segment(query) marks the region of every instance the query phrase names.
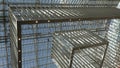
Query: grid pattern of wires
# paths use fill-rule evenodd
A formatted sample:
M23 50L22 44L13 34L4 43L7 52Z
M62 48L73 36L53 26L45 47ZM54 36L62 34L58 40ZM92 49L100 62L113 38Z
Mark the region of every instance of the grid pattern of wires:
M117 66L119 68L120 66L120 59L119 61L120 57L119 58L120 54L120 48L119 50L120 46L120 29L119 31L120 27L120 21L119 23L120 19L112 19L110 24L108 32L108 36L106 37L108 37L109 45L106 57L105 56L104 67L106 67L107 66L116 68ZM117 7L119 10L120 8L120 2ZM107 65L106 66L106 64L107 64Z
M25 5L28 5L28 4L33 4L33 5L36 5L36 0L0 0L0 45L1 45L1 48L0 49L5 51L3 51L5 55L6 54L6 59L3 60L3 58L5 58L5 56L4 57L2 57L2 54L0 54L0 56L1 58L0 58L2 61L0 61L2 63L0 64L0 68L10 68L9 65L6 65L6 64L11 64L7 62L10 61L10 41L9 41L9 24L8 23L4 25L4 23L3 20L5 20L5 18L3 16L6 16L7 19L8 16L7 16L8 14L7 14L8 13L8 6L7 6L8 4L11 4L14 3L14 4L17 4L20 3L20 4L25 4ZM92 6L92 7L100 7L101 6L102 7L102 6L105 7L105 6L111 7L112 6L115 7L118 4L119 0L115 0L113 1L113 0L109 1L109 2L100 2L100 1L105 1L105 0L99 0L99 1L96 1L96 0L89 0L89 3L88 0L71 0L71 2L72 4L79 3L79 4L83 4L83 5L81 5L81 6L85 7L85 6L91 7L90 6ZM57 3L61 1L61 4L64 3L63 0L37 0L40 1L40 4L42 4L42 3L48 3L51 4L50 1L52 1L53 3ZM101 35L103 34L104 35L105 34L104 31L99 32L99 34L101 34ZM7 38L7 43L5 43L4 35ZM80 26L76 25L76 26L73 25L74 28L77 28L78 27L79 28ZM91 4L91 5L88 6L88 5L83 6L84 4L86 4L86 3L88 4L88 3ZM5 15L3 15L3 12L5 8ZM69 29L70 27L63 27ZM106 5L100 5L100 4L106 4ZM8 58L8 61L6 62L7 57ZM2 48L2 46L5 47L5 49L4 48ZM8 50L6 51L6 48L8 48ZM7 44L7 47L4 46ZM91 25L91 29L93 26ZM70 1L70 0L67 0L67 1ZM75 1L72 3L72 1ZM6 5L6 6L3 6L3 5ZM6 20L6 22L9 22ZM0 51L0 53L3 53ZM9 54L6 54L6 52ZM92 5L93 3L94 5ZM85 24L83 24L85 26ZM79 1L79 2L76 2ZM4 3L4 2L6 2ZM8 2L10 2L8 3ZM110 4L108 5L108 4ZM4 9L3 8L4 7ZM81 27L83 27L81 26ZM5 32L7 32L5 33ZM6 36L5 35L6 34ZM9 55L7 56L7 55ZM39 2L38 2L39 3ZM106 3L107 3L107 4ZM77 26L77 27L76 26ZM89 27L89 26L88 26ZM5 29L4 29L5 28Z
M104 38L106 34L105 23L106 23L108 22L104 20L95 20L93 21L85 21L69 22L56 23L52 23L30 24L22 25L22 51L23 49L22 54L22 67L24 68L28 67L26 68L31 68L35 67L42 68L40 67L45 68L43 67L48 68L56 68L56 65L54 65L54 61L52 60L51 55L52 40L53 38L52 39L52 34L56 31L72 30L83 29L89 29L100 35L100 36ZM97 21L97 23L95 22ZM96 30L97 28L97 32ZM101 30L102 29L104 30Z
M112 8L92 8L94 7L86 8L76 7L72 7L69 5L66 7L65 5L61 7L61 6L58 5L54 7L51 7L51 5L47 6L49 7L42 6L44 7L39 6L41 7L29 6L24 6L24 7L13 5L15 6L11 6L10 9L11 11L14 15L18 21L33 21L37 20L42 21L46 21L51 22L51 21L56 22L63 20L61 21L69 21L84 20L92 20L104 18L106 19L110 19L114 17L115 18L119 18L120 9L114 8L110 7ZM112 14L115 13L117 14ZM104 10L104 14L103 12ZM45 22L41 22L43 23Z
M52 51L52 56L54 60L55 58L55 61L59 64L60 68L80 68L78 67L83 68L102 68L102 65L104 60L103 60L105 56L108 44L108 41L104 40L106 39L103 39L97 35L91 32L92 31L84 30L71 30L69 31L65 31L55 32L53 35L53 39L52 46L53 44Z
M111 22L108 32L108 37L109 45L107 54L105 59L104 64L108 64L104 66L108 66L113 68L118 67L119 68L120 66L120 29L119 31L120 27L120 21L119 23L120 20L118 19L113 19Z
M8 17L7 7L6 0L0 0L0 68L10 68L10 45L8 44L10 44L8 36L8 31L9 33L8 28L9 28L8 24L8 20L7 15Z
M48 36L54 32L54 31L51 30L56 30L54 28L58 29L61 30L59 29L65 30L63 29L67 30L66 29L70 30L70 29L74 30L74 28L77 28L76 26L78 26L79 30L80 29L84 28L93 29L93 31L98 31L95 33L98 33L98 35L100 30L100 34L104 35L105 35L104 33L106 26L105 26L107 22L107 20L96 20L92 21L80 21L80 22L78 21L77 23L81 23L83 24L79 24L80 25L79 27L78 24L75 24L75 23L76 22L71 22L73 24L70 24L70 22L67 24L69 27L70 28L66 28L66 25L65 28L62 28L62 24L61 23L57 24L59 23L53 23L58 25L56 26L55 24L53 27L52 23L49 23L45 24L44 27L39 29L39 27L41 27L40 25L38 28L38 25L35 25L29 28L25 31L22 30L26 30L22 28L24 28L25 27L21 27L22 31L23 35L22 33L22 45L23 45L25 46L21 48L26 50L24 51L22 51L22 66L23 68L30 67L30 68L35 67L47 67L54 66L53 63L55 62L52 62L51 58L49 58L50 53L46 53L51 51L48 51L52 48L50 47L51 48L47 47L51 45L45 44L42 46L43 48L44 45L47 46L45 49L40 50L38 46L39 42L38 44L39 35L43 34L42 35L42 37L44 37L45 38L47 34L47 38L49 38ZM26 48L25 44L27 45L31 45L29 44L33 45L28 47L32 48L34 49L30 49L33 51L25 51L28 49L24 49ZM45 60L43 60L41 61L38 60L42 57L40 56L38 55L42 55L44 57L41 58ZM45 43L49 43L49 41L43 41L42 44L43 42ZM95 28L90 26L95 25L96 25ZM26 20L26 18L24 18L24 16L23 17L23 21L24 23L24 19ZM16 14L21 15L22 17L22 15L18 13L13 13ZM11 22L14 23L13 25L15 26L14 24L16 24L16 22ZM18 7L16 10L19 11ZM34 11L31 11L30 9L30 11L34 13ZM95 24L99 22L100 22L99 24ZM52 27L53 29L49 29ZM43 14L45 15L44 11ZM32 42L34 43L31 44L31 42ZM19 7L22 8L22 6ZM34 16L31 17L34 18ZM74 27L74 24L76 25ZM47 26L47 30L46 27L46 25ZM102 31L103 33L103 34L101 33ZM31 36L32 38L32 39L30 38ZM45 57L45 58L46 59L42 58ZM15 60L14 60L15 62L17 61ZM43 61L45 62L43 63L42 61ZM65 23L67 22L62 22ZM26 26L27 27L30 25ZM72 25L73 27L70 26ZM13 28L12 30L14 31ZM28 34L23 34L26 33ZM32 65L27 65L30 64ZM27 12L29 12L28 10ZM48 25L46 24L50 24ZM27 43L28 41L29 43ZM41 66L40 64L41 62ZM16 63L15 65L17 65ZM29 20L29 17L28 18ZM41 39L41 36L40 37ZM35 47L32 47L33 46ZM45 51L47 52L44 52ZM44 54L46 55L43 55ZM28 58L29 57L31 58Z
M43 4L41 5L46 4L65 4L76 5L77 4L82 7L113 7L117 6L117 5L119 1L120 0L113 0L115 1L111 0L28 0L30 1L26 0L9 0L9 4L10 3L14 4L12 3L17 4L27 4L25 5L31 4L35 5L35 3L38 4Z

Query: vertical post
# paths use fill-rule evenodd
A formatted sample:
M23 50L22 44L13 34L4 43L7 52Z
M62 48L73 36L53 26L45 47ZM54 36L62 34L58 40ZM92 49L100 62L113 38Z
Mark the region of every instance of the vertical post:
M105 25L105 32L106 30L105 35L105 39L107 39L107 37L108 33L107 35L109 25L108 24L109 19L108 19L104 21L104 23L107 22Z
M17 30L18 42L18 68L22 68L22 51L21 38L21 24L19 23L17 23Z
M72 49L72 52L70 56L70 60L69 67L67 68L72 68L73 59L74 55L74 49Z
M102 68L104 61L107 51L109 43L107 43L104 54L100 65L100 68Z
M37 34L38 29L38 25L36 24L34 25L33 26L34 38L34 47L35 51L34 49L36 56L36 67L39 68L38 57L38 49L39 51L38 46L39 46L38 43L38 37L37 39L38 33Z

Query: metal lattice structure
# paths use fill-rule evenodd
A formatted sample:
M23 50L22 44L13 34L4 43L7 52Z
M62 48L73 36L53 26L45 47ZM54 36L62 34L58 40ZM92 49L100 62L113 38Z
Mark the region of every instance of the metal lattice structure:
M120 66L120 19L112 19L109 27L108 34L109 48L108 46L107 54L105 58L104 64L104 68L105 67L111 68L110 67L114 68L118 67L119 68ZM119 10L120 8L120 2L117 7ZM111 60L108 60L109 59Z
M12 66L16 68L24 68L41 67L45 68L44 67L48 68L49 67L56 68L55 64L54 66L54 61L52 61L51 54L50 56L51 52L52 33L53 33L56 31L68 30L83 29L88 29L98 34L105 36L106 28L106 24L108 21L107 19L115 18L119 18L119 9L114 8L99 8L101 9L91 7L87 8L82 8L78 7L72 8L74 7L69 7L69 9L67 9L68 7L59 6L59 7L44 6L40 7L32 6L14 6L14 5L9 8L11 24L10 25L10 32L11 46L12 46L11 50L12 54L12 58L16 58L11 62L13 63ZM89 10L87 11L92 11L96 9L101 10L95 14L92 12L88 12L90 13L85 12L88 8ZM80 8L81 10L81 15L77 13L75 13L79 11ZM103 14L101 11L104 9L106 14ZM67 13L67 11L72 11L74 12ZM115 15L111 13L115 13L116 11L116 14ZM108 10L113 10L108 12ZM93 16L88 16L91 14ZM105 19L106 20L101 20L101 19ZM66 13L62 13L62 11L64 12ZM54 13L57 12L57 14ZM74 15L71 15L72 14Z
M53 44L52 51L52 56L54 60L55 58L56 64L58 64L60 68L80 68L78 67L83 68L102 68L103 63L106 53L108 45L108 41L105 40L93 33L87 30L74 30L70 31L65 31L55 32L53 35L53 41L52 46Z
M59 5L54 7L48 6L37 7L33 6L24 6L26 7L22 6L24 7L17 6L19 7L13 6L13 7L11 6L10 12L14 12L13 13L17 19L17 21L21 21L22 23L24 20L24 23L31 23L29 24L33 23L42 22L42 23L47 22L60 22L71 21L69 22L74 21L90 20L103 19L112 19L119 18L120 9L114 8L110 7L112 8L98 8L92 7L88 8L74 7L70 7L72 6L68 7ZM37 22L34 21L38 20L37 21Z
M110 25L108 33L108 41L110 42L109 45L106 57L105 56L104 66L107 67L112 67L113 68L118 67L119 68L120 66L120 59L119 61L120 57L120 48L119 50L120 46L120 29L119 31L120 27L120 24L119 19L114 19L110 22L112 22ZM111 60L108 60L109 59Z
M65 1L61 0L0 0L0 54L1 52L0 57L0 68L11 68L11 62L13 59L11 61L10 54L11 56L10 51L11 47L10 46L10 41L9 36L10 38L9 32L10 34L9 30L10 30L9 26L8 15L9 14L8 10L8 6L12 4L20 5L22 8L22 5L26 5L27 6L31 5L36 6L36 4L42 6L48 4L48 6L53 4L56 5L58 4L63 5L69 4L68 8L70 5L74 6L79 7L79 6L84 8L85 7L99 7L97 8L102 7L116 7L119 2L119 0L63 0ZM44 33L45 35L45 33L49 35L49 33L48 32L52 31L51 33L55 31L68 30L74 30L84 28L90 29L90 31L92 27L92 31L96 31L94 32L96 33L103 37L106 35L107 29L106 31L106 27L105 25L110 21L106 20L99 20L99 23L98 20L93 20L95 21L86 21L70 22L62 22L62 24L58 23L59 22L53 23L41 23L41 27L39 27L39 29L43 29L40 33ZM27 27L23 30L25 30L25 32L29 34L28 32L31 31L29 30L30 26L29 28L30 25L25 25L27 26L23 26L22 28ZM29 66L29 63L23 63L27 66ZM46 31L45 31L46 30L50 30L48 29L52 29L54 30ZM32 27L31 26L31 30L34 30ZM49 27L50 24L53 27ZM46 36L45 38L49 39L47 38L50 38ZM52 68L55 66L53 65L51 68ZM111 43L114 41L110 41ZM45 46L48 44L44 44ZM44 30L44 29L45 27L46 29ZM103 29L98 29L101 28ZM44 42L47 43L49 42ZM44 64L43 67L45 66ZM52 39L51 37L50 39ZM50 43L49 45L51 45ZM29 62L31 63L33 62ZM34 64L30 64L32 65ZM105 27L102 27L103 26Z

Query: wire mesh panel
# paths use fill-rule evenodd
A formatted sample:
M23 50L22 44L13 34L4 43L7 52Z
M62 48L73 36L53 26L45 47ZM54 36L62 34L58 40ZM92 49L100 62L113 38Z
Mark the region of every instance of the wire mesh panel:
M92 27L93 29L92 30L95 30L95 28L98 28L98 27L94 27L94 28L92 27L92 25L94 25L95 24L95 21L94 24L93 24L93 22L90 23L92 24L91 26L89 24L86 23L86 26L84 26L84 24L82 24L82 22L45 23L45 24L38 24L36 25L36 24L31 24L31 25L30 24L29 25L27 24L27 25L22 25L22 58L23 58L23 61L22 61L22 68L26 68L27 67L31 68L32 67L44 68L45 67L45 68L56 68L56 65L54 65L54 61L52 60L52 58L51 59L52 35L55 31L63 31L63 30L76 30L77 29L89 28L90 29L90 27ZM103 32L103 31L99 31L97 32L95 31L96 33L99 33L100 32L100 33ZM106 28L102 26L102 27L98 25L99 26L99 29L101 27L101 30L102 28ZM101 21L101 24L103 21ZM103 23L103 25L106 25ZM105 34L105 31L104 31L104 34ZM103 37L105 37L105 35ZM30 63L31 65L29 65ZM103 34L101 35L102 36ZM97 26L97 24L96 25ZM89 26L87 27L87 26Z
M50 5L59 5L57 4L65 5L74 6L79 7L77 6L86 7L116 7L119 1L120 0L73 0L75 1L71 0L28 0L30 1L26 0L8 0L9 3L14 4L22 4L26 5L24 4L29 5L30 4L34 5L38 4L41 5L45 5L49 4Z
M55 66L53 61L52 60L50 55L51 53L51 37L52 39L51 34L49 31L49 26L48 28L46 23L46 25L44 24L35 25L37 24L32 24L30 25L22 25L22 60L23 58L22 64L22 68L37 68L35 67L40 68L56 68L56 66Z
M9 68L10 62L9 57L10 59L10 51L7 50L10 48L8 40L9 40L8 35L7 36L8 30L7 31L8 27L8 22L7 18L8 12L5 10L7 10L6 3L8 1L4 0L0 0L0 68Z
M21 31L22 36L21 41L22 39L22 68L30 67L29 68L35 67L44 68L44 67L49 68L49 67L56 68L55 64L54 66L54 61L52 60L51 55L52 39L52 33L54 33L56 31L71 30L81 29L85 28L90 29L95 32L95 33L100 35L100 36L105 37L105 35L104 34L106 33L105 29L106 28L98 24L95 24L96 22L93 23L92 21L90 25L90 22L85 24L86 23L78 22L64 22L62 23L52 23L36 24L30 24L22 25L22 33ZM102 30L103 29L105 30L103 31L100 30L96 31L97 28L100 29L100 26ZM98 33L104 33L101 35ZM101 21L100 23L101 23L105 21ZM102 24L105 25L105 23ZM97 27L96 27L94 26L99 26ZM11 27L13 27L12 25ZM13 32L12 30L11 32ZM103 34L104 36L102 36ZM14 51L16 51L15 49ZM13 51L12 53L14 53ZM93 26L95 27L92 27ZM12 46L13 48L13 45Z
M74 31L55 32L53 35L53 41L52 54L53 60L54 58L56 62L59 66L57 67L64 68L102 68L102 66L104 59L107 49L108 43L107 41L92 33L86 30L72 30Z
M7 17L7 13L6 12L8 12L7 8L8 9L6 6L8 5L8 4L13 3L18 4L19 3L28 5L28 3L31 4L36 5L36 3L41 4L45 3L48 4L74 4L72 5L77 4L81 4L81 8L82 7L92 7L90 6L95 7L103 7L101 6L106 7L106 6L109 7L116 6L116 4L117 4L119 0L116 0L112 1L114 0L104 2L106 1L103 0L95 1L97 0L95 0L0 0L0 24L1 22L0 27L0 45L1 45L5 46L5 50L4 48L0 48L7 51L5 51L6 55L6 59L1 61L1 63L0 67L3 68L4 67L5 68L9 68L8 65L10 63L8 63L10 59L9 56L10 58L9 54L10 56L10 50L9 52L10 48L9 39L8 37L10 36L6 34L9 34L9 27L8 22L4 27L3 24L6 24L2 21L6 19L3 17ZM105 34L105 31L101 31L97 33L101 34L99 35ZM4 58L5 56L2 57L2 53L1 55L1 59ZM3 10L5 9L5 14L5 16ZM5 65L3 65L3 63L5 60ZM76 7L79 6L80 6L80 5L76 5ZM76 25L78 26L74 28L76 28L80 26ZM10 3L7 4L7 2L7 1ZM63 27L69 29L70 27L69 28L65 27ZM8 39L3 39L3 38L7 38ZM5 1L6 1L6 2L2 2ZM5 5L6 5L5 7L4 5ZM3 29L4 28L6 29ZM3 37L4 36L6 37ZM7 45L9 46L6 46Z
M36 68L34 67L43 68L56 68L55 62L51 57L52 38L52 34L56 31L64 31L71 30L84 29L88 29L99 35L104 38L106 34L106 25L108 22L108 20L94 20L95 16L94 18L90 18L93 20L90 20L82 21L86 19L87 18L83 18L83 20L77 18L73 15L75 18L71 19L67 18L68 17L71 17L72 15L66 11L64 11L64 12L68 13L63 15L61 14L63 13L62 11L66 9L64 9L55 11L56 13L52 12L53 10L46 9L46 6L44 10L44 8L35 9L35 7L27 6L14 6L10 8L9 7L10 16L10 20L11 22L10 27L10 31L11 39L10 37L11 43L11 51L12 57L11 59L13 60L12 63L13 68ZM67 16L66 19L62 18L65 16ZM37 12L38 9L41 13ZM99 19L103 19L104 17L102 18L97 18ZM57 19L54 17L58 17ZM57 10L54 8L53 8L53 9ZM76 15L77 14L73 13L74 14ZM53 15L51 14L54 13ZM49 10L50 12L48 12ZM39 14L41 15L38 15Z
M100 8L92 7L86 8L76 7L72 7L58 6L60 5L53 7L50 6L52 5L46 6L48 7L44 6L40 7L36 7L32 5L33 6L21 6L23 7L19 6L13 5L11 7L12 10L10 10L14 12L13 13L18 21L27 21L23 23L30 23L30 21L36 21L36 20L43 23L48 22L56 22L60 21L58 22L73 21L78 21L89 20L104 19L119 18L120 9L114 8L110 7L112 8ZM117 14L112 14L115 13ZM104 10L104 14L103 12Z
M4 40L0 40L1 42L0 43L0 68L7 68L7 62L8 64L7 59L6 51L7 53L6 49L5 45L4 47L5 43L1 43L2 42L4 42Z
M111 68L109 67L115 68L119 68L120 66L120 20L118 19L112 19L110 24L108 32L108 36L106 37L108 37L109 45L106 57L105 58L104 64L104 68ZM120 2L117 7L119 10L120 8Z
M120 27L120 21L119 23L120 20L118 19L113 19L111 22L108 32L108 37L109 45L106 57L104 63L104 67L106 68L107 65L108 67L109 68L110 67L115 68L119 68L120 66L120 56L119 58L120 54L120 29L119 31Z

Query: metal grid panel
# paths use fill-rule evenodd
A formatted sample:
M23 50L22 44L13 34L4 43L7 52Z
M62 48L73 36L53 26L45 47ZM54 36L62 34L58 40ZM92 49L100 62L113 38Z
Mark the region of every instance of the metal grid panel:
M75 49L79 47L81 48L90 47L92 46L90 45L94 46L92 45L97 45L97 47L100 43L100 45L104 45L107 41L104 40L104 42L102 38L97 37L97 35L93 35L93 34L87 31L81 30L79 31L68 31L70 32L65 31L65 34L62 30L62 33L58 33L58 37L57 38L63 38L64 41L65 40L70 40L68 41L72 43L72 46L71 47L75 48ZM79 40L78 38L79 36ZM57 34L57 33L56 32L56 34ZM73 34L74 34L74 35L73 36ZM79 45L80 44L82 45ZM88 46L88 44L89 44L89 45ZM67 47L68 47L68 46L67 45ZM61 39L61 40L62 40L62 39Z
M10 53L7 53L10 51L8 51L10 47L9 45L9 41L8 43L9 39L7 35L8 31L7 32L8 28L7 30L8 25L7 27L8 20L7 19L7 13L6 9L7 11L6 6L6 1L4 0L0 0L0 68L9 68L10 66L10 62L9 57L10 59Z
M52 33L54 33L56 31L71 30L81 29L85 28L90 29L97 33L99 33L103 32L102 36L104 33L105 35L106 30L105 29L105 23L107 23L107 21L103 21L99 20L97 21L102 24L94 24L97 22L95 21L88 21L74 22L70 22L56 23L52 23L36 24L27 24L22 25L22 33L21 31L22 37L22 59L23 57L22 62L22 66L23 68L30 67L28 68L36 67L40 67L45 68L43 67L50 68L56 68L55 64L54 66L54 61L52 60L50 56L51 52L52 38ZM99 30L100 29L104 29L104 31ZM97 32L96 29L98 29L98 30ZM103 25L102 27L100 26ZM103 37L105 37L104 35ZM95 27L92 27L93 26ZM29 65L30 64L32 65Z
M80 8L71 7L63 8L66 6L62 7L52 7L54 8L50 7L28 7L30 6L20 7L18 5L18 8L15 4L15 6L12 7L12 5L10 9L11 11L15 16L18 21L24 21L28 21L28 22L37 20L43 22L41 23L46 22L53 22L68 21L72 21L87 20L91 20L100 19L104 19L119 18L120 17L119 12L120 14L120 10L115 8L92 8L94 7L90 8L82 8L78 7ZM104 9L104 14L103 12ZM51 6L50 4L49 6ZM25 23L27 22L23 22ZM114 14L115 13L117 14Z
M104 62L105 66L104 64L105 68L107 66L116 68L117 66L119 68L120 66L120 59L119 61L120 57L120 49L119 51L120 45L120 29L119 31L120 27L120 21L119 23L120 20L118 19L113 19L111 22L108 32L108 37L109 45L107 53L106 58Z
M21 3L22 4L22 3L28 5L28 3L34 3L35 4L35 0L0 0L1 5L0 5L0 12L3 12L2 10L3 10L3 1L6 1L4 5L7 4L7 1L9 1L9 3L8 4L10 4L10 3L16 3L16 4ZM6 24L7 26L5 28L7 28L7 30L2 30L2 28L4 28L4 27L1 27L1 25L3 25L5 23L1 20L4 19L3 16L0 17L0 22L1 24L0 24L0 30L2 30L2 31L0 31L0 45L6 45L6 44L4 44L5 42L4 39L1 39L1 38L5 38L2 36L5 35L4 32L6 32L6 34L9 34L9 26L8 23ZM90 7L90 6L93 6L92 4L96 4L96 6L93 7L97 7L98 6L100 7L101 6L102 7L102 6L105 7L105 5L98 5L98 4L102 4L105 3L105 2L99 2L98 0L97 2L92 1L88 2L89 4L91 4L91 5L87 6ZM117 3L118 3L119 0L118 1L116 0L116 3L115 0L114 0L114 2L112 1L111 2L106 2L106 3L108 3L108 4L106 4L106 6L116 6ZM7 38L7 45L8 45L7 49L8 48L8 50L7 53L11 52L9 51L10 50L10 46L9 46L9 38L8 37L6 37ZM82 2L79 0L81 4L86 4L87 3L87 0L86 1L85 3L84 0L83 0L83 2ZM78 0L76 0L73 3L71 2L73 5L74 3L79 3L79 2L77 2ZM55 1L53 3L57 3L57 1L56 0L52 0L52 1ZM41 1L45 1L47 3L48 1L47 0L41 0ZM102 33L103 35L105 34L103 30L103 33L102 32L99 32L99 33ZM7 12L7 7L5 8L6 9L5 12ZM9 59L11 59L9 58L10 56L8 56ZM6 35L6 36L9 36L9 35ZM42 2L40 4L42 4ZM8 66L7 68L9 68ZM66 0L69 1L69 0ZM73 1L73 0L70 0ZM64 27L67 28L67 27ZM81 5L81 6L83 6ZM1 13L1 14L3 14ZM2 68L4 68L2 67ZM59 1L59 0L58 0ZM101 0L102 1L102 0ZM85 7L85 6L84 6ZM6 15L7 15L7 14ZM69 28L68 28L69 29ZM7 31L7 32L6 32ZM10 55L10 54L9 54ZM7 56L7 55L6 55Z
M51 41L50 42L52 36L51 34L56 31L69 30L81 29L85 28L93 31L98 34L101 33L105 34L106 28L105 24L107 23L107 20L100 20L84 21L67 22L54 22L54 23L52 22L46 21L50 23L48 23L44 22L46 23L42 23L39 21L35 21L37 20L29 22L21 21L15 22L16 19L12 19L15 18L13 14L11 13L14 13L10 11L10 16L11 14L10 18L13 18L9 20L13 21L10 27L11 27L11 34L13 30L14 31L13 34L15 31L15 35L17 32L17 36L18 37L14 38L18 40L18 43L16 41L12 41L12 38L11 41L13 42L19 44L18 49L16 48L14 48L18 50L14 52L18 52L18 54L15 54L13 51L14 55L15 55L19 56L17 61L15 60L12 61L16 62L18 62L15 64L12 65L17 67L17 63L20 64L19 65L19 68L24 67L22 68L29 67L29 68L36 67L54 67L53 63L54 63L50 57L49 58L50 54L51 53L49 53L51 49L51 47L49 49L49 46L51 46ZM44 40L40 42L39 43L38 39L42 40L44 37ZM42 49L38 49L39 47L43 48L41 47L45 46L46 47ZM17 31L12 29L13 28L19 30ZM42 55L43 57L39 56ZM20 9L15 9L18 10ZM102 23L100 24L97 23ZM28 49L31 48L30 50ZM15 14L17 14L16 12ZM13 35L12 33L11 35ZM49 38L50 36L50 40ZM16 44L15 46L17 46ZM21 50L22 48L22 52ZM17 24L19 25L16 25ZM17 60L17 57L16 58ZM43 58L45 59L42 59ZM31 65L28 65L29 64Z
M104 54L105 50L106 47L104 46L97 46L99 47L89 48L81 50L80 49L80 53L75 54L73 58L73 66L72 64L73 68L79 67L84 68L100 68L101 63L103 60L103 58L102 58Z
M82 7L116 7L119 2L119 0L113 0L115 1L111 0L73 0L75 1L71 0L28 0L30 1L26 0L9 0L9 3L14 4L22 4L26 5L24 4L28 5L33 4L34 5L38 4L42 5L45 4L43 5L48 4L53 4L51 5L56 4L63 4L61 5L67 4L68 6L68 4L72 5L76 5L76 4Z
M72 31L65 31L55 32L53 35L53 39L52 56L54 60L55 58L56 63L58 63L61 68L75 68L79 67L84 68L100 68L98 67L102 68L102 66L106 52L108 43L107 41L92 33L87 30L74 30Z
M43 28L39 27L43 25L41 24L42 25L37 25L33 24L35 25L31 24L33 25L22 25L22 50L23 48L22 55L23 60L22 63L22 68L27 68L25 67L33 68L31 67L46 68L55 68L55 65L54 65L50 56L51 40L51 35L50 35L44 31L43 30L43 29L47 29L48 30L47 26L46 28ZM29 59L28 57L29 55ZM32 65L29 65L30 64Z
M39 21L35 21L36 25L33 25L34 22L33 21L31 25L33 26L29 26L28 23L25 28L25 26L24 27L21 25L26 25L25 24L29 22L24 23L16 22L16 20L14 16L10 10L10 17L11 23L13 23L11 27L11 28L15 27L13 28L18 30L18 36L19 38L16 37L15 39L17 40L17 38L19 42L18 43L14 41L17 44L19 44L19 46L18 50L19 51L14 50L14 52L20 52L19 49L25 49L26 51L26 47L32 48L31 51L27 51L27 52L23 50L22 50L22 56L17 55L19 56L15 58L19 60L16 61L15 59L11 59L14 61L20 63L20 64L18 64L21 68L21 62L22 60L22 67L32 67L30 68L34 67L32 68L37 67L50 67L48 66L56 67L53 64L52 60L51 59L50 57L49 59L50 53L47 53L46 52L50 52L49 51L51 48L46 49L42 51L43 50L36 49L38 48L38 44L40 44L43 42L39 43L37 40L37 37L39 37L40 39L41 35L44 39L47 35L48 38L49 35L49 33L52 38L51 34L55 31L66 30L71 30L84 28L91 29L97 33L100 33L98 32L99 30L101 34L103 31L103 34L105 30L106 32L106 28L105 23L107 23L107 20L102 20L86 21L80 21L82 22L77 21L76 23L74 22L66 22L60 23L62 22L54 23L43 23L45 24L40 23L41 25L36 24L40 22ZM43 61L44 59L44 64L42 64L43 62L39 60L43 59L42 58L38 56L40 55L43 54L42 56L44 57ZM28 44L27 43L31 45L32 45L34 46L23 46L26 42L26 45ZM47 44L44 44L48 42L48 41L46 42L42 41L45 42L42 44L47 46ZM13 63L13 66L17 66L18 65ZM15 31L15 35L16 34L16 30L10 29L14 31ZM98 22L102 24L96 24L96 22L98 23ZM26 57L27 57L30 56L32 57L30 57L26 59ZM16 27L16 24L20 24L18 25ZM92 26L96 25L95 26L95 27ZM49 47L50 45L50 44L48 45ZM33 54L35 56L32 56ZM13 35L12 33L10 34ZM40 52L41 54L38 53ZM18 54L13 54L16 55ZM11 32L13 31L9 31ZM14 45L16 46L18 45ZM17 48L13 48L15 49ZM45 53L43 52L45 51ZM26 29L23 29L24 28ZM12 39L12 36L11 37ZM24 40L25 39L27 40ZM11 41L12 43L12 40ZM34 43L31 43L32 42Z
M0 67L3 68L7 68L7 62L8 64L7 60L6 56L7 58L6 53L6 49L5 45L4 47L5 43L0 43L0 54L1 52L0 59ZM2 41L2 40L1 39L1 41Z
M86 23L86 25L82 23L85 21L81 22L71 22L55 23L50 23L33 25L33 24L30 25L26 24L28 25L23 25L22 28L22 42L23 48L22 46L23 52L22 50L23 54L23 68L24 68L29 66L31 66L27 64L27 59L29 60L29 58L25 59L27 58L25 57L30 57L26 54L30 54L32 55L34 54L35 56L30 58L31 60L32 58L31 62L33 60L33 61L38 60L39 66L40 67L44 66L48 67L50 66L48 65L51 65L51 67L54 67L53 63L50 62L51 64L48 64L48 62L44 62L46 63L44 65L39 63L42 63L42 61L37 59L39 59L42 59L42 57L39 57L40 55L45 56L43 60L45 61L48 61L52 59L48 56L50 56L50 52L49 54L51 48L49 48L49 46L51 46L52 35L51 34L56 31L69 30L73 30L85 28L89 28L88 29L92 27L92 31L93 30L97 29L95 28L100 28L100 26L102 30L102 28L106 28L105 27L101 27L101 25L105 25L104 23L100 25L98 23L98 25L96 23L96 26L99 26L97 27L94 27L94 28L91 26L95 25L96 22L95 20L94 23L89 21L89 24ZM35 47L31 45L39 45L36 47L41 48L44 46L44 48L42 49L38 49L38 52L35 49ZM30 64L36 66L36 64L37 63L36 61L34 65L34 63L32 64ZM37 55L36 52L38 53L38 57L39 58L36 58L36 55ZM103 31L101 31L95 33L99 33L100 32L100 33ZM106 22L104 21L98 21L101 22ZM49 53L44 53L44 51L47 52ZM31 61L28 61L29 64L30 62ZM34 41L37 40L36 42ZM40 42L37 41L39 40ZM86 22L88 22L87 20ZM29 50L28 48L29 46ZM38 27L35 27L36 26ZM47 48L48 47L48 50ZM24 56L25 55L27 56Z

